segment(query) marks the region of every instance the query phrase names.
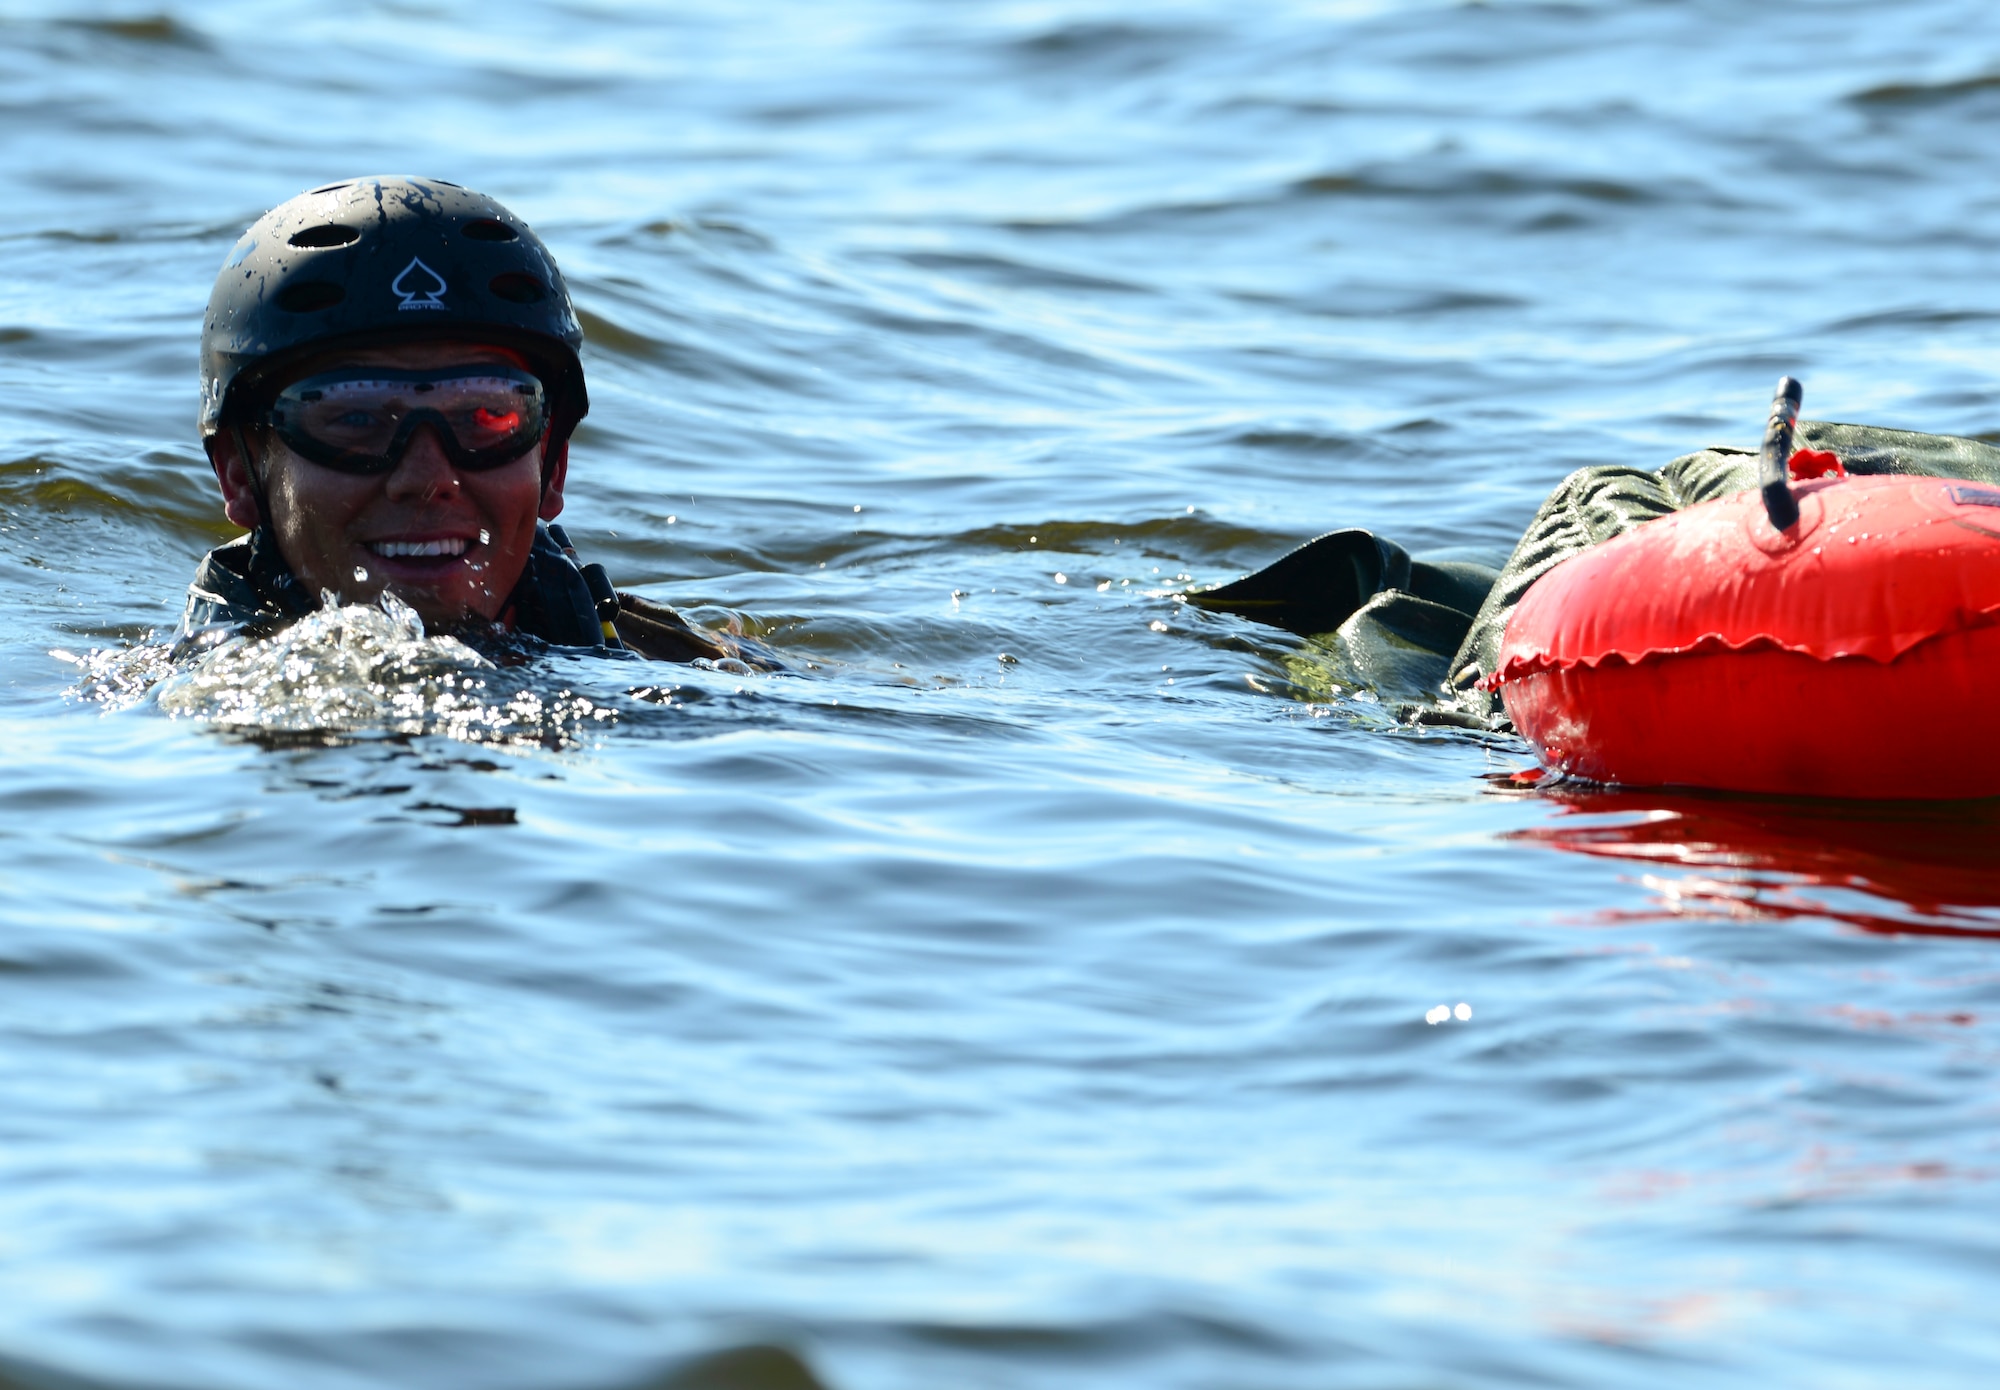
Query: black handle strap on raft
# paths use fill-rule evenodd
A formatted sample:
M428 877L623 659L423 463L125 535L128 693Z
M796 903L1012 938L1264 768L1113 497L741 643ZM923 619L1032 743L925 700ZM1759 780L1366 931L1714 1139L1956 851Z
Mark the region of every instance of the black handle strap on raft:
M1782 533L1798 523L1800 514L1798 504L1789 486L1788 470L1803 392L1801 382L1786 375L1778 384L1762 441L1760 464L1760 487L1771 525Z
M609 626L620 612L620 601L604 566L594 562L580 566L580 571L591 594L596 613L601 623Z
M604 566L597 563L582 563L564 529L555 523L549 523L547 528L551 537L577 567L591 596L595 611L606 638L613 646L619 644L613 623L620 613L620 601Z

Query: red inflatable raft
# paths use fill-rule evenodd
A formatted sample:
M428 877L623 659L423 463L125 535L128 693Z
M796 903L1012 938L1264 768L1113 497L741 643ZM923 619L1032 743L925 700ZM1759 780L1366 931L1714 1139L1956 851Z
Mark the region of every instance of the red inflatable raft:
M1822 478L1790 489L1797 519L1781 529L1785 484L1780 470L1777 501L1753 491L1662 517L1555 567L1530 588L1507 623L1499 665L1485 682L1550 767L1596 781L1846 797L1943 799L2000 794L2000 488L1909 476Z

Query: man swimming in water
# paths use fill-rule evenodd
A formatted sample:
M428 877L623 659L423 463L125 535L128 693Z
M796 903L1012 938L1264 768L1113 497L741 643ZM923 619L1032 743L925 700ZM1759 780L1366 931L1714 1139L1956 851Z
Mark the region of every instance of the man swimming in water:
M554 644L677 660L762 659L741 639L692 627L670 609L614 590L600 565L580 565L560 527L572 434L588 409L576 316L555 261L529 227L494 200L441 180L373 177L315 188L266 213L239 239L213 287L201 337L201 431L229 519L248 534L207 554L191 587L181 640L198 645L248 627L275 626L332 601L369 604L386 592L409 604L432 631L508 632Z
M1338 531L1319 537L1248 577L1188 596L1195 605L1240 614L1312 639L1288 664L1298 684L1310 691L1333 684L1370 689L1398 708L1405 722L1507 728L1498 698L1477 686L1496 667L1507 620L1533 584L1557 564L1659 516L1760 486L1758 452L1719 446L1675 459L1656 472L1618 465L1589 466L1572 473L1547 497L1501 570L1462 562L1417 560L1395 543L1362 530ZM1834 454L1850 475L1895 474L1952 478L2000 486L2000 448L1973 439L1836 423L1800 421L1795 442L1801 450Z

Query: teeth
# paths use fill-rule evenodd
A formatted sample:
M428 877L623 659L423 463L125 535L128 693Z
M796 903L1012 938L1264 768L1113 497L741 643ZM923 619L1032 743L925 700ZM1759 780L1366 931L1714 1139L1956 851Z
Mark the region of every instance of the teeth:
M408 558L458 556L464 554L467 548L467 542L463 537L422 542L380 541L368 543L368 548L377 554L386 558Z

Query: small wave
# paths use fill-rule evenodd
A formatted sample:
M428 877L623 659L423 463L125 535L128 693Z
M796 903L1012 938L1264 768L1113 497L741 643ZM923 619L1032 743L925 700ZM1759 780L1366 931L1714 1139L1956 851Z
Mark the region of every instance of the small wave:
M1685 178L1654 183L1581 175L1546 175L1502 169L1470 168L1429 159L1343 172L1333 171L1210 197L1186 197L1136 204L1075 217L1048 216L1010 219L995 224L1013 232L1033 234L1130 234L1180 222L1273 212L1298 202L1315 203L1332 199L1415 201L1430 204L1472 202L1500 211L1526 212L1530 230L1555 230L1584 225L1619 210L1662 206L1726 208L1739 204L1712 185Z
M1290 301L1299 312L1326 318L1378 320L1384 317L1425 318L1504 311L1517 311L1531 307L1529 301L1514 296L1473 291L1387 285L1344 285L1311 296L1299 296Z
M664 326L654 333L627 326L609 316L603 301L597 309L578 307L578 318L593 354L620 358L664 369L677 378L767 389L793 395L818 394L809 373L787 370L775 365L785 355L783 345L770 340L781 335L778 330L768 330L760 342L749 325L742 325L739 341L728 344L709 336L695 341L678 335L683 325Z
M1988 73L1944 82L1897 82L1878 85L1850 95L1847 99L1853 105L1884 107L1915 107L1943 104L1974 96L2000 87L2000 73Z
M1040 62L1089 63L1107 59L1128 61L1136 58L1155 63L1213 40L1213 30L1191 26L1149 26L1122 22L1084 21L1063 24L1014 41L1010 46L1015 53Z
M119 709L151 697L163 712L249 733L284 735L371 732L401 735L439 735L471 743L551 747L568 745L617 718L617 711L568 689L537 689L524 674L506 670L456 637L427 634L416 612L390 594L377 606L327 604L272 636L236 635L190 659L158 642L65 657L83 668L75 696Z
M667 1372L663 1377L646 1381L648 1390L824 1390L824 1384L797 1354L781 1345L751 1344L700 1355Z
M66 245L111 246L126 244L198 243L211 244L233 237L239 230L237 224L183 222L153 220L127 222L110 226L84 229L60 227L33 227L0 234L0 243L31 242L48 242ZM32 330L7 329L8 336L0 342L9 345L36 337ZM132 129L146 128L135 124Z
M1267 546L1277 542L1277 533L1216 520L1202 513L1192 512L1130 523L1050 520L1034 524L1008 523L971 529L950 537L950 546L960 553L973 550L1032 551L1043 553L1098 553L1129 543L1140 549L1157 545L1178 554L1190 547L1197 551L1224 551L1247 546Z
M1684 201L1694 190L1684 187L1675 189L1601 177L1547 176L1492 169L1436 168L1423 171L1397 169L1351 173L1327 173L1296 180L1290 187L1294 194L1310 196L1466 196L1496 198L1523 196L1560 196L1587 203L1635 206Z
M55 21L59 27L98 34L135 43L154 44L206 50L212 46L204 34L169 13L118 18L82 18Z
M1848 332L1879 327L1900 327L1933 328L1962 323L1989 321L2000 316L1991 311L1980 310L1911 307L1902 309L1885 310L1846 317L1826 323L1819 331L1825 333Z
M776 250L776 243L762 232L737 222L711 217L700 217L689 220L673 218L656 219L639 225L635 231L654 238L685 237L698 239L705 235L740 244L759 251ZM611 235L602 244L613 245L622 244L628 238Z
M1144 293L1144 287L1131 281L1060 268L997 255L926 251L898 253L894 258L919 269L958 272L991 280L1012 288L1030 288L1063 291L1113 293Z
M108 1382L85 1378L45 1363L35 1363L9 1355L0 1355L0 1390L99 1390L104 1387L108 1390Z
M1312 456L1342 456L1372 450L1375 446L1372 440L1345 434L1330 434L1308 429L1273 428L1251 428L1234 435L1228 442L1247 448Z
M895 1331L912 1342L998 1353L1049 1355L1064 1353L1102 1356L1111 1353L1159 1354L1164 1351L1219 1344L1276 1356L1297 1355L1301 1345L1283 1330L1216 1310L1160 1309L1089 1321L1036 1323L912 1321L895 1326Z
M40 454L0 461L0 510L31 513L59 513L69 517L94 516L124 522L140 520L172 533L211 545L238 533L223 517L205 465L164 450L153 450L139 457L96 466L87 473L75 462Z

